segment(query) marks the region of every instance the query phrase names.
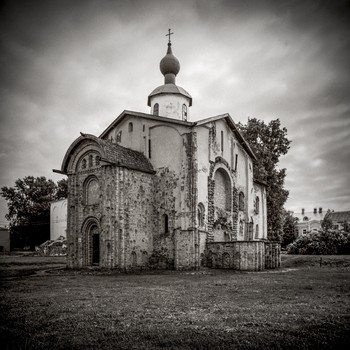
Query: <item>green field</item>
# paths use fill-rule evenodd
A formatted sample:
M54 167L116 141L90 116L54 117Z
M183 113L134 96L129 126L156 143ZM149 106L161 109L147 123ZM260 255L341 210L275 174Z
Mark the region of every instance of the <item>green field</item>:
M97 271L93 270L73 271L64 269L64 258L54 258L15 256L0 256L0 329L1 347L5 349L255 349L335 349L350 347L350 256L323 257L320 265L320 256L284 256L282 269L260 272L241 272L209 269L193 272L155 271L124 274L113 271Z

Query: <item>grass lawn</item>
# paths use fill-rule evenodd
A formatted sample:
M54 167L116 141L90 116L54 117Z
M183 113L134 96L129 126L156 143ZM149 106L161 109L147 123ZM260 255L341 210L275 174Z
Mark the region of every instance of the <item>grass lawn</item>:
M350 256L336 257L324 257L320 268L320 257L283 256L283 269L260 272L241 272L209 269L193 272L159 271L125 274L107 271L103 272L91 270L75 271L60 269L64 263L64 258L16 257L0 256L0 331L1 347L5 349L252 349L337 349L350 347Z

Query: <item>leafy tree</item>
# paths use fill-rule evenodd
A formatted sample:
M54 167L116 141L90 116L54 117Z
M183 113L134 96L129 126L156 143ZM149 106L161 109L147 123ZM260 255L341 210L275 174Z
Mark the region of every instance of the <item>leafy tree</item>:
M256 179L265 182L267 186L267 216L268 240L280 240L283 232L283 207L288 197L289 193L284 187L284 183L286 175L286 169L276 169L281 156L286 154L289 150L291 141L287 139L287 128L281 128L281 124L279 119L273 120L267 124L263 121L255 118L249 118L246 125L239 123L238 127L245 138L251 147L258 160L254 164L254 175Z
M281 244L284 248L291 243L297 238L298 234L297 228L298 218L294 217L290 211L283 210L283 229L282 240Z
M322 230L326 232L330 231L333 227L333 223L330 216L330 210L328 210L324 218L321 222L321 226Z
M61 180L56 184L50 179L43 176L39 177L27 176L22 179L15 180L15 187L2 187L0 195L8 201L8 213L6 217L10 222L11 244L13 240L21 242L25 245L29 245L33 247L34 244L40 244L43 239L49 235L50 209L50 202L67 197L67 180ZM34 236L34 239L29 238Z

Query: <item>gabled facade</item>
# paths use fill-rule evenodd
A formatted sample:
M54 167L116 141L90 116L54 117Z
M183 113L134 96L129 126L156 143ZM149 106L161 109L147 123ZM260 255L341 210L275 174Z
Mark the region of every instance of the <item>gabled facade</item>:
M265 243L267 235L266 216L266 185L254 181L253 170L254 154L236 127L231 117L226 114L194 122L189 121L189 109L192 104L192 98L186 91L175 84L175 77L179 71L179 62L173 55L169 41L167 55L162 59L160 67L165 79L165 84L155 89L147 99L151 114L125 111L98 137L82 134L68 149L60 171L68 175L68 267L79 268L95 264L103 267L124 269L139 268L196 269L202 266L260 270L269 267L279 266L279 246Z

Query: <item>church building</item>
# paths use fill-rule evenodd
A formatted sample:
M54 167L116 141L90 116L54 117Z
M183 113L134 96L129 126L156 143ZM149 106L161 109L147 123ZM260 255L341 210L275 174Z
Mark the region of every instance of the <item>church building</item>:
M191 120L192 97L186 90L176 84L176 77L180 70L179 60L173 55L170 37L167 52L160 62L160 70L164 77L164 84L154 89L148 96L149 114L125 110L98 136L83 133L71 145L65 155L60 172L68 176L67 233L68 248L67 263L69 268L81 268L93 265L124 270L157 268L162 269L198 269L202 266L213 268L227 268L241 270L261 270L280 266L280 245L267 241L266 200L266 184L255 181L253 171L254 153L239 131L229 113L195 121Z

